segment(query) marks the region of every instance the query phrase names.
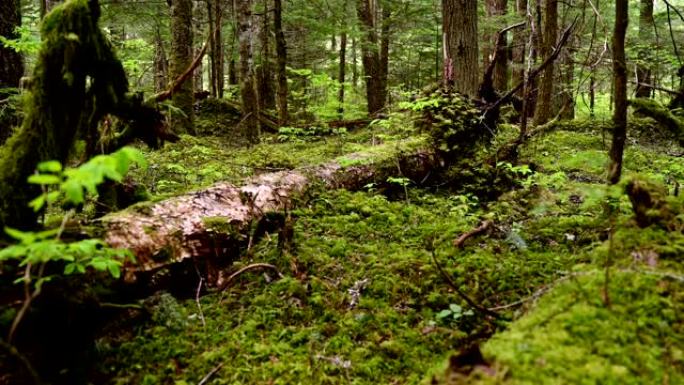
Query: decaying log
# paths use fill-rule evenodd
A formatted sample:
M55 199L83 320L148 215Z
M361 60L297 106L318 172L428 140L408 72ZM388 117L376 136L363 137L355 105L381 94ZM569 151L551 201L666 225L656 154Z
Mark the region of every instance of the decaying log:
M424 147L422 141L412 140L394 150L395 144L372 152L352 154L321 166L262 174L253 178L241 186L225 183L218 183L208 188L155 203L138 204L124 211L108 215L100 220L105 241L113 247L130 249L136 257L136 263L126 267L126 278L134 281L137 273L153 271L187 259L202 260L208 264L228 265L244 251L253 224L270 213L281 212L291 208L296 200L313 184L334 188L359 189L371 182L384 181L390 176L399 174L417 181L421 180L439 165L439 160L432 152L419 149ZM221 276L212 276L208 270L209 285L221 286Z

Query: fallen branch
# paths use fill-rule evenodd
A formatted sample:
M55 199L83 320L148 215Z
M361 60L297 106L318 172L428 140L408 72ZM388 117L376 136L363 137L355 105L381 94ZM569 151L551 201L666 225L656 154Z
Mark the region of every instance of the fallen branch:
M31 377L34 384L38 385L43 384L37 372L28 359L22 354L12 345L4 340L0 339L0 347L6 351L9 355L17 359L25 368Z
M456 239L453 243L454 247L459 248L459 249L463 248L464 244L468 239L472 237L480 234L488 230L494 223L490 220L485 220L481 225L474 229L463 234Z

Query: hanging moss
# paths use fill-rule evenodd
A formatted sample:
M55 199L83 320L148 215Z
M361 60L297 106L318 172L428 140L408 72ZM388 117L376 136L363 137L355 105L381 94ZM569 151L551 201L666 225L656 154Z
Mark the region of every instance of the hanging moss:
M26 206L28 202L38 194L37 187L27 184L26 179L41 161L54 160L65 162L76 138L83 137L87 142L88 152L93 153L99 140L98 123L108 114L120 115L129 125L133 131L140 130L142 125L158 128L162 117L154 108L142 105L142 97L128 95L128 82L122 65L115 55L109 42L97 25L100 13L98 0L71 0L56 8L46 16L41 27L42 44L24 104L25 117L21 127L0 150L0 227L7 226L26 228L35 224L36 214ZM120 135L109 148L123 144ZM128 138L132 135L124 133L123 137Z

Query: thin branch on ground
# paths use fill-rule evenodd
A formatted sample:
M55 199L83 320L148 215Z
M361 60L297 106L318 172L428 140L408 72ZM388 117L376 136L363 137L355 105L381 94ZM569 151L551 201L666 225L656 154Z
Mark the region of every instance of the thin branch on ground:
M205 385L211 378L213 376L223 367L223 363L221 363L215 367L201 379L198 383L198 385Z
M466 241L470 238L480 234L488 230L493 225L493 221L487 220L483 222L482 221L481 225L474 229L463 234L456 239L455 239L453 243L454 247L459 248L459 249L463 248Z
M219 291L225 291L229 287L233 280L242 274L248 271L256 269L268 269L272 270L276 272L279 278L284 277L274 265L265 263L255 263L244 267L229 276L223 284Z

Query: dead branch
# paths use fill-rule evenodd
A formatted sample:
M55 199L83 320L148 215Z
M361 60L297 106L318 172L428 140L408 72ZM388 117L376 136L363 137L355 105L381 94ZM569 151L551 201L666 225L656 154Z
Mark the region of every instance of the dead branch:
M507 319L506 317L499 314L478 304L460 289L446 272L438 261L435 252L434 247L431 247L431 253L432 259L435 265L442 276L447 283L467 304L480 313L484 315L493 317L497 319Z
M468 239L472 237L480 234L488 230L494 223L490 220L485 220L481 225L474 229L463 234L456 239L455 239L453 243L454 247L459 248L459 249L463 248L464 244Z
M223 363L221 363L215 367L206 375L202 378L198 384L199 385L203 385L207 383L211 378L214 375L223 367Z
M225 291L230 285L235 278L244 273L251 270L258 269L269 269L275 271L279 277L284 277L275 266L270 264L264 263L255 263L244 267L229 276L223 284L219 291Z
M544 69L555 61L560 54L562 48L567 42L572 33L577 22L578 18L576 17L569 27L565 29L560 39L551 55L545 59L543 63L528 74L528 82L536 78ZM485 111L485 115L491 110L493 110L510 101L514 95L524 86L525 82L520 82L496 102L486 107Z
M157 102L161 102L169 99L174 94L193 73L196 68L201 64L203 58L206 53L211 37L211 31L201 50L190 65L183 74L173 81L169 89L152 96L151 100Z

